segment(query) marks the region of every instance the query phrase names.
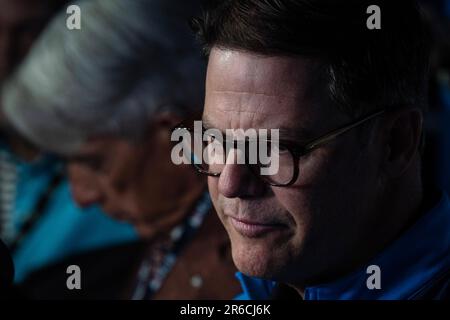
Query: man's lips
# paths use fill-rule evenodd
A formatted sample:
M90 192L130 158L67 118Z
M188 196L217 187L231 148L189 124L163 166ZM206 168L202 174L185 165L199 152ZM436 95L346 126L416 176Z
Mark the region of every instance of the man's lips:
M243 236L250 238L255 238L260 237L268 233L278 231L286 228L286 225L278 223L255 221L244 219L239 218L232 216L228 216L235 230Z

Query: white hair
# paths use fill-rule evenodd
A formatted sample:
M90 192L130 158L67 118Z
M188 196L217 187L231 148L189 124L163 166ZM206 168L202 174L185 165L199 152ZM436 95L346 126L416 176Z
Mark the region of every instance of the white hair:
M142 134L154 114L163 110L168 110L185 115L199 113L203 105L205 64L188 25L189 18L196 14L197 2L184 0L87 0L76 3L81 9L81 30L69 30L66 26L67 13L61 12L44 32L17 73L4 86L2 92L2 105L4 114L14 127L29 140L45 150L66 154L76 151L86 139L96 134L119 135L128 137Z

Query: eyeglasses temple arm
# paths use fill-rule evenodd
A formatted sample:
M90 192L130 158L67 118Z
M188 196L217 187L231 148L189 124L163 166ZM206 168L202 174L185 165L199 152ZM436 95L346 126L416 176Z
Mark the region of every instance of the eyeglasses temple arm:
M317 148L323 145L354 128L359 126L364 123L384 113L386 110L383 109L371 114L370 115L359 120L344 127L335 130L307 144L304 148L305 153Z

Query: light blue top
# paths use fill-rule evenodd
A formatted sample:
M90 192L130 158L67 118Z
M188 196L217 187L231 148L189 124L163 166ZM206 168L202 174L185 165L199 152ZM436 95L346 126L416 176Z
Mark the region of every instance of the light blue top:
M97 206L84 209L78 207L72 198L68 181L65 177L55 189L50 198L43 215L31 230L13 255L15 267L15 282L20 282L34 270L59 261L71 255L112 245L129 242L137 239L137 234L131 225L113 220L107 216ZM36 204L46 191L53 177L62 165L59 161L48 156L31 163L26 163L15 158L17 169L18 180L16 192L15 207L13 213L13 224L16 231L22 223L36 208ZM5 145L0 145L1 149L6 150Z

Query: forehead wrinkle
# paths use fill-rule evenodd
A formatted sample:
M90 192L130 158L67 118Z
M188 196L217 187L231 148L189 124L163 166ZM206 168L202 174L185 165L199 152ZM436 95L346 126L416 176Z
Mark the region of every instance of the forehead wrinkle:
M285 107L290 105L295 107L298 103L298 99L293 97L263 94L263 93L256 94L252 92L224 91L218 90L214 90L208 100L212 99L218 111L249 113L257 113L266 116L278 115L280 113L279 106L283 106ZM232 96L236 94L238 96L234 99L227 99L226 97ZM269 99L260 99L257 97L265 97ZM264 108L265 105L270 105L270 108Z
M213 120L209 118L209 115L205 114L204 114L202 118L203 126L207 129L217 129L221 130L232 129L246 129L246 127L241 125L237 126L232 126L234 125L227 126L226 124L222 123L220 125ZM256 112L246 112L239 112L241 113L245 113L249 114L252 118L251 123L253 119L257 114ZM220 112L225 113L228 111L224 110L217 110ZM236 121L230 120L230 122L238 122ZM241 119L241 117L238 118ZM242 124L240 121L239 122Z
M298 57L272 56L263 56L226 49L225 50L214 48L210 60L215 66L214 71L208 70L208 75L218 80L215 84L216 91L220 91L239 94L250 91L252 94L257 95L284 97L301 101L313 99L312 95L317 91L316 85L324 84L317 79L321 79L321 71L322 65L318 60ZM234 79L223 87L223 79L228 77ZM278 78L276 82L270 80L274 78ZM292 95L285 95L289 91ZM241 84L245 84L244 89Z
M211 93L230 94L246 95L245 94L251 95L262 96L274 98L286 98L296 100L300 97L297 96L281 95L272 94L261 92L238 91L236 90L219 90L215 89L217 90L212 90Z

